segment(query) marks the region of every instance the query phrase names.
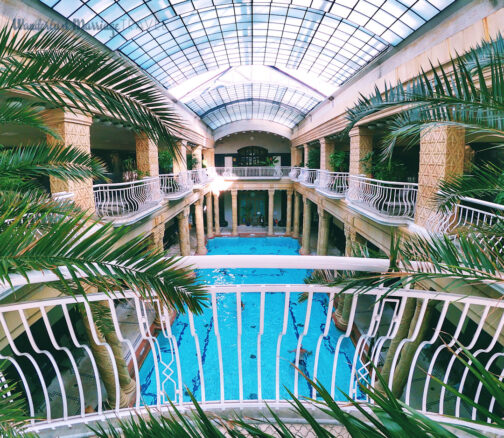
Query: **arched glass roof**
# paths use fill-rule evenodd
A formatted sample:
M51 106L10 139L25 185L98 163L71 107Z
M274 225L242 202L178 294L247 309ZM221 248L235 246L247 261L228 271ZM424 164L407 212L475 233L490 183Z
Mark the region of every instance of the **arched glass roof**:
M248 119L251 114L257 119L271 120L285 125L290 128L294 127L315 106L320 102L321 96L314 92L309 93L293 80L273 70L270 75L263 74L262 77L269 76L271 82L250 82L232 83L232 72L225 74L203 91L192 92L193 97L185 102L188 107L201 117L204 122L208 124L210 128L214 129L232 121ZM254 69L255 73L260 73L261 69Z
M313 87L319 79L339 86L387 48L396 45L455 0L277 0L271 1L231 0L39 0L78 25L111 49L123 53L168 89L200 74L225 67L244 65L265 65L310 73ZM303 114L304 106L298 108Z

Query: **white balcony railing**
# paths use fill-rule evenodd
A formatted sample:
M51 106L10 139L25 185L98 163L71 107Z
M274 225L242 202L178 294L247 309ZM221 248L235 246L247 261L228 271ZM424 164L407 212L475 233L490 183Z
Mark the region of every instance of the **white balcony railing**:
M323 170L318 170L316 179L315 184L316 191L330 198L345 198L348 188L348 178L349 174L342 172L331 172Z
M93 185L96 212L99 216L105 218L129 217L143 211L148 210L160 203L160 182L158 177L153 177L136 181L120 183Z
M298 181L301 173L301 167L292 167L289 173L289 178L293 181Z
M350 409L338 390L346 391L353 399L365 400L365 395L358 389L357 382L373 386L377 380L373 366L382 366L384 360L391 361L390 385L396 373L407 373L403 398L405 403L438 420L440 415L452 415L452 422L463 424L463 418L476 418L476 413L462 400L452 395L434 380L434 376L493 411L494 400L455 356L461 350L455 342L460 342L497 375L502 375L502 363L496 360L502 354L499 342L504 326L503 300L419 290L397 290L385 297L385 288L358 294L348 291L338 297L339 289L316 285L209 285L210 308L201 315L189 314L183 317L186 344L182 345L170 312L156 301L147 303L130 291L115 298L104 294L91 294L84 297L62 297L0 306L0 336L10 348L0 358L9 361L10 377L19 381L18 388L27 399L31 421L29 430L37 432L124 416L146 414L149 403L158 412L170 410L169 399L182 410L192 408L184 388L189 387L205 410L244 409L255 410L256 414L268 404L271 409L289 409L283 389L284 385L296 395L318 396L309 388L299 370L324 384L343 409ZM112 346L97 333L91 303L100 302L110 311L111 322L136 383L136 392L130 408L120 408L119 403L105 408L106 394L103 390L99 366L88 341L76 332L76 320L82 312L89 324L94 342L102 346L111 368L112 390L119 394L119 376ZM200 268L218 269L245 266L251 268L322 268L344 270L381 272L387 269L388 260L332 257L268 256L198 256L180 262ZM387 359L390 342L396 335L408 303L413 303L418 317L412 320L409 333ZM347 329L340 331L333 327L334 312L338 301L348 307ZM292 305L302 306L295 329L290 328ZM399 359L408 346L413 346L410 363L403 365ZM141 371L142 365L137 357L137 351L145 351L148 373ZM155 332L150 328L155 312L160 316L161 331ZM422 328L425 318L430 318L431 330L426 334ZM26 333L26 343L16 343L14 339L22 332ZM265 321L265 314L277 314L278 322ZM302 292L306 294L306 301L299 304L297 295ZM243 355L254 341L254 355ZM32 325L39 318L36 337ZM47 339L42 348L36 339ZM95 412L88 412L87 406L97 407ZM479 424L479 431L492 427ZM300 349L312 352L307 357ZM233 310L232 321L226 320Z
M194 188L200 188L202 187L209 182L209 179L206 168L201 168L199 169L195 169L188 171L189 174L192 180Z
M452 212L438 212L431 215L428 219L425 227L428 231L441 234L456 232L462 228L475 227L482 227L494 225L498 218L504 214L504 205L493 203L472 198L462 198L460 202Z
M217 175L225 179L230 180L243 179L247 180L266 179L279 179L283 177L283 172L282 168L278 167L263 166L263 167L252 167L216 167L215 170Z
M186 171L187 172L181 172L177 174L164 174L159 176L160 180L160 188L163 195L166 199L176 200L183 198L192 192L194 183L192 177L190 173Z
M369 216L378 222L389 224L404 224L409 222L414 219L415 210L418 187L417 183L393 182L377 180L365 177L350 175L348 192L346 197L351 207L356 207L360 212Z
M315 169L302 168L299 175L298 180L300 183L308 187L314 187L317 176L317 170Z

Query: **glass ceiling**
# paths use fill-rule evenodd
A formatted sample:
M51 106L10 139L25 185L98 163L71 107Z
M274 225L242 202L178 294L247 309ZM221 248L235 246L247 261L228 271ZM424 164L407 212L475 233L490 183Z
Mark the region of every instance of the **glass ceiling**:
M308 74L313 78L308 85L314 86L321 80L337 85L342 84L386 49L396 45L455 0L275 0L271 2L244 0L39 0L81 27L111 49L120 51L168 89L200 74L225 67L243 65L265 65L300 71ZM266 93L267 85L238 91L240 96L250 92ZM241 111L247 103L239 98L228 111ZM302 103L292 105L304 114L305 102L300 95L293 99ZM285 106L272 104L270 110L286 111Z

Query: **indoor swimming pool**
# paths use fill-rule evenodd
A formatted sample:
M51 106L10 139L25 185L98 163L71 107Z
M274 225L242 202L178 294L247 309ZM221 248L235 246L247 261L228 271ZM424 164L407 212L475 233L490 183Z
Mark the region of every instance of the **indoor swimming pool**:
M197 342L191 333L190 318L187 314L178 316L172 327L180 360L180 370L177 368L173 345L167 337L159 336L158 341L161 358L159 365L160 384L164 389L167 398L175 399L174 385L180 371L184 388L188 388L198 400L202 400L202 382L198 363L197 344L199 348L204 380L205 401L221 400L221 383L217 337L215 331L212 308L207 308L203 314L194 317L194 332ZM243 387L242 396L245 401L258 399L258 357L260 353L262 399L271 400L276 398L276 367L278 339L283 330L286 293L265 293L263 306L264 310L263 333L259 337L261 324L261 293L241 293L241 360ZM313 295L310 317L306 318L307 302L299 302L299 293L291 293L288 302L288 321L280 346L279 375L280 398L288 398L286 387L293 392L295 371L292 365L299 337L308 325L307 332L302 341L302 347L308 352L301 357L299 369L309 377L313 377L316 345L326 325L328 306L328 296L320 292ZM225 400L239 400L238 322L236 293L217 294L217 319L221 345ZM302 284L310 272L305 270L263 269L217 269L198 271L200 280L209 284ZM297 240L286 237L260 237L256 238L222 237L210 240L207 247L209 255L234 254L273 254L294 255L300 253ZM331 384L335 352L339 337L343 334L331 321L328 334L322 341L320 349L317 379L329 389ZM348 393L355 348L350 338L343 338L337 356L336 387ZM142 396L145 404L155 404L157 389L154 355L150 353L141 367L140 374ZM311 396L310 388L306 380L299 374L298 392L299 396ZM190 401L188 393L184 390L183 401ZM336 399L344 400L343 396L336 391Z

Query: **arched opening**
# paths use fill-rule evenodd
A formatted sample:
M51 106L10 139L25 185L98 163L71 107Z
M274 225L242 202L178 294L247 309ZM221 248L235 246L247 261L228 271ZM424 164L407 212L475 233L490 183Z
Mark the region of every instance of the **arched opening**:
M240 149L236 152L238 153L236 166L240 167L251 166L262 166L266 164L266 160L268 153L268 149L258 146L248 146Z

